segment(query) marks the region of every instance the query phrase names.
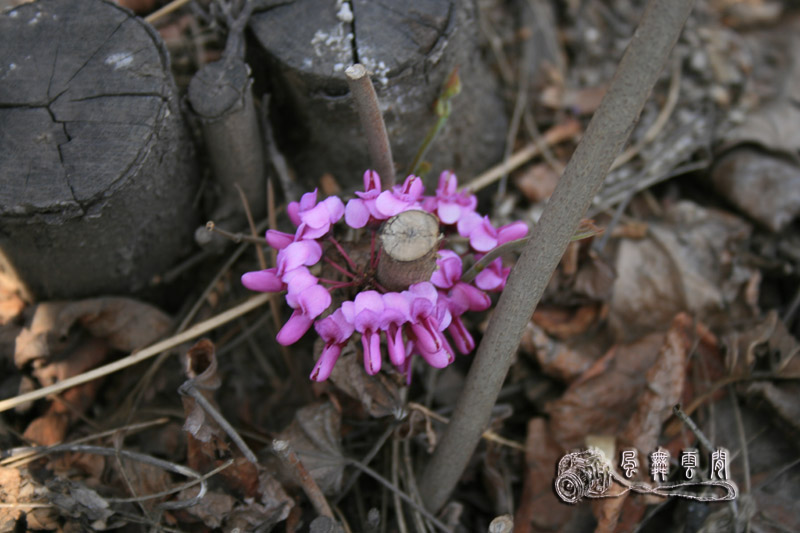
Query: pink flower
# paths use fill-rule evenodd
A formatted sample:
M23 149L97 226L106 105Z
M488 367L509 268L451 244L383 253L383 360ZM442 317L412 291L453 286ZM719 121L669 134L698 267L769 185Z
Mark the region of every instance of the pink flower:
M301 266L310 266L316 264L320 259L322 255L322 249L320 244L313 240L298 240L290 244L278 252L277 257L277 271L280 276Z
M407 210L416 205L424 190L424 186L421 179L413 175L409 175L402 186L395 186L393 191L384 191L379 194L376 200L375 207L383 219L387 219Z
M424 359L432 366L436 368L444 368L454 360L449 344L441 333L450 323L451 317L445 306L437 305L438 294L434 286L428 282L422 282L413 285L403 293L409 299L410 305L409 337L414 341L416 348Z
M370 290L358 293L353 302L347 301L342 304L342 308L346 315L352 315L355 328L362 336L362 343L365 369L370 376L376 374L381 368L382 360L380 346L380 333L382 318L385 309L383 299L378 291Z
M284 280L289 288L286 297L287 302L295 311L277 334L277 341L286 347L298 341L310 328L315 318L322 314L331 304L331 296L325 288L319 285L316 277L309 273L307 269L298 268L287 275Z
M242 275L241 280L242 284L247 288L254 291L263 292L279 292L285 288L284 284L276 272L277 268L270 268L265 270L252 272L248 272Z
M498 291L503 289L511 269L503 266L501 258L497 258L487 267L476 276L474 282L477 287L485 291Z
M441 289L451 289L446 293L440 292L440 299L444 301L452 317L451 325L446 329L453 339L457 349L464 354L471 352L475 346L474 340L462 321L460 317L465 311L481 311L489 308L491 304L490 298L482 291L460 280L462 272L462 262L460 256L449 250L443 250L439 252L440 257L437 261L439 268L431 277L431 282Z
M521 221L510 223L496 230L491 223L488 216L481 217L475 213L471 213L458 221L458 232L464 237L469 237L470 244L475 251L482 252L487 252L501 244L524 237L528 231L527 224Z
M351 199L347 204L345 208L345 220L348 225L354 228L361 228L367 225L371 217L380 220L381 216L375 205L377 198L381 192L380 176L374 170L367 170L363 176L364 186L364 192L356 191L357 198Z
M285 248L295 241L295 235L271 229L266 232L266 241L271 247L277 250L281 250Z
M291 202L287 207L287 213L292 222L298 227L297 239L317 239L330 231L330 227L341 219L344 213L344 203L336 196L330 196L317 205L317 188L312 192L304 194L299 202Z
M338 359L345 344L354 332L354 327L352 321L353 317L345 314L343 308L341 307L329 316L315 323L315 330L325 342L321 355L310 375L310 379L321 382L325 380L330 376L333 367Z
M395 292L388 292L382 296L384 305L384 312L382 316L381 327L386 333L387 345L390 361L397 367L401 367L404 363L406 359L406 350L403 338L402 326L410 320L410 305L408 299L402 294Z
M453 224L459 221L464 215L474 212L477 205L477 198L472 194L457 191L457 176L451 171L444 171L440 175L435 197L426 198L423 204L424 208L428 211L436 214L443 223L448 224Z

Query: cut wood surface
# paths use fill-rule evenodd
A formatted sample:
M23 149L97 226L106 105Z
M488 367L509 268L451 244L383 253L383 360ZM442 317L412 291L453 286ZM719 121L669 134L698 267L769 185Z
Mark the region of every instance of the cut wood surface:
M166 268L184 251L194 225L191 202L195 186L191 146L185 134L165 48L151 27L127 11L107 2L88 0L69 2L43 0L0 13L0 167L4 185L0 189L0 246L3 268L15 271L37 298L65 298L140 289L154 275Z
M412 284L428 280L436 267L436 258L440 237L438 219L429 213L421 210L410 210L396 215L385 222L380 233L381 254L377 273L379 282L388 290L405 290Z
M428 155L435 176L446 167L469 176L478 173L497 161L502 155L506 121L495 80L477 53L477 13L473 1L457 3L445 0L416 0L396 5L360 0L341 4L304 0L295 0L255 14L250 24L258 41L267 53L271 83L275 92L273 116L289 137L286 149L298 171L298 177L311 187L323 172L332 172L345 187L359 187L361 176L369 163L365 141L347 88L345 69L353 63L362 63L371 74L386 123L397 171L403 177L428 130L435 122L434 103L450 73L458 66L464 92L453 100L453 113Z

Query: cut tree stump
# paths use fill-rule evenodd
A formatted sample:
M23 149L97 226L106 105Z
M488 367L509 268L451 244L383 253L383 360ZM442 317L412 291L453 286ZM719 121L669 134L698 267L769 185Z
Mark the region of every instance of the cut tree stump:
M506 125L505 114L494 77L482 61L478 48L477 10L473 1L419 0L398 3L357 0L342 2L315 0L295 0L252 15L250 26L267 55L267 68L254 74L267 74L274 94L272 115L285 150L306 187L313 187L324 172L332 172L344 187L358 188L369 163L366 141L347 88L345 69L356 61L365 65L372 75L388 131L398 175L401 182L426 134L436 120L433 106L449 74L458 66L464 91L454 99L452 116L427 155L433 168L427 185L435 185L436 177L443 169L452 169L466 178L497 162L502 155Z
M401 213L387 220L383 225L380 232L381 253L377 273L377 280L387 289L393 291L407 290L410 285L424 281L429 281L436 267L436 259L440 241L439 222L435 216L423 210L410 210Z
M165 47L154 30L127 10L101 0L41 0L0 14L0 174L0 268L10 271L26 285L34 299L71 298L107 293L128 293L143 288L153 276L172 265L190 246L196 221L192 205L197 183L192 148L182 119Z

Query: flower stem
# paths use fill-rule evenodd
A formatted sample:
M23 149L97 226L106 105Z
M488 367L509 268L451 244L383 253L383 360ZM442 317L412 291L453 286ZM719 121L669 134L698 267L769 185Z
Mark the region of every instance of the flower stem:
M329 237L329 241L335 246L337 250L353 271L358 274L362 274L360 270L355 264L343 248L334 237Z
M344 275L354 280L357 276L344 268L327 257L323 257L323 260L335 269Z
M424 472L421 483L422 501L434 512L443 506L464 471L488 422L492 409L517 350L522 333L583 216L628 137L692 8L693 0L650 0L606 94L568 165L510 276L490 321L456 404L452 418Z

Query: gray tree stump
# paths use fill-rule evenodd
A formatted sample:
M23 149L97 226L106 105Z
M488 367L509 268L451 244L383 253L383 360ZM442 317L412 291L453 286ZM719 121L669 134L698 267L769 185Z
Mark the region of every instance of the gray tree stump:
M332 172L345 187L360 187L362 174L369 164L365 139L347 89L345 69L356 61L364 64L371 73L382 108L398 173L405 173L430 126L436 121L433 105L451 71L458 65L464 91L454 100L451 118L428 154L434 180L440 171L449 168L466 177L483 170L502 156L506 124L505 114L494 79L481 59L477 47L477 13L473 1L413 0L406 2L376 2L372 0L356 0L341 3L319 0L295 0L252 15L251 28L267 54L275 107L276 131L285 138L284 148L303 182L313 186L323 172Z
M105 293L127 293L142 288L154 275L170 266L191 244L195 220L192 204L196 183L191 147L180 113L166 49L153 29L130 12L101 0L40 0L0 14L0 180L0 267L14 272L36 298L70 298Z

